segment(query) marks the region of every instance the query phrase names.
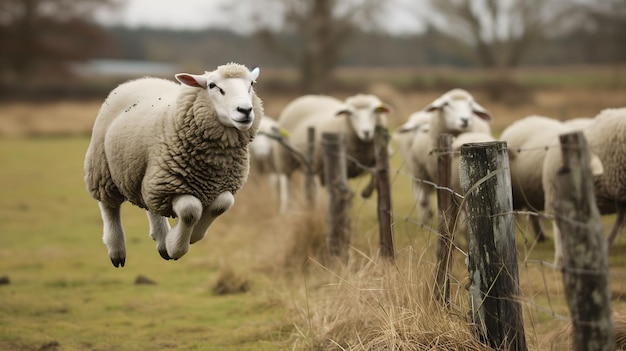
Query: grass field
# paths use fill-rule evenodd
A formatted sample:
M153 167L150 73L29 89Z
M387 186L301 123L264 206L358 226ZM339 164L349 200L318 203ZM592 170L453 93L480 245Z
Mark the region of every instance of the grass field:
M352 262L345 268L329 266L323 258L324 209L311 214L294 211L287 218L275 215L276 203L264 182L249 181L236 198L235 206L214 223L205 239L192 246L189 253L177 262L161 260L149 235L145 212L129 205L123 206L123 220L127 235L128 257L124 269L113 268L101 240L102 224L96 202L84 191L82 164L90 130L99 102L33 105L23 104L0 104L0 194L0 276L9 277L9 284L0 285L0 350L227 350L380 350L389 347L437 339L439 349L479 350L464 321L467 313L466 276L462 254L455 254L452 312L446 313L433 304L430 296L436 237L432 230L415 224L409 181L397 156L392 159L395 241L398 259L391 269L376 258L378 241L374 202L356 197L353 206ZM565 305L560 273L539 262L552 260L552 242L534 246L524 220L518 221L522 298L530 350L560 349L567 342ZM486 103L496 116L496 131L524 114L558 112L567 106L568 116L590 115L599 108L626 104L624 91L595 92L576 90L541 92L532 105L515 108ZM610 255L613 308L621 325L626 308L626 239L620 236ZM396 103L396 124L415 106L424 106L436 93L406 93ZM241 293L214 294L217 283L243 287ZM286 97L266 102L269 113L276 114ZM147 277L157 284L134 284L139 276ZM605 217L605 225L611 225L612 217ZM362 180L351 184L360 189Z

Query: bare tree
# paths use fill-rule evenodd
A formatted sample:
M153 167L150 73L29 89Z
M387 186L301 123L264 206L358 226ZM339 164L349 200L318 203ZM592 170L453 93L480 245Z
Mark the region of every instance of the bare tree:
M0 78L4 79L8 76L13 76L22 81L38 72L62 69L66 62L82 60L89 57L96 52L105 39L105 34L97 25L90 21L95 8L102 6L113 6L117 0L0 0L0 65Z
M594 63L623 63L626 59L626 48L623 44L626 39L626 2L622 0L602 0L583 4L580 9L577 26L574 26L570 32L572 36L581 42L587 60Z
M267 0L263 1L255 0L248 3L237 2L253 9L252 17L256 19L256 24L258 28L257 35L272 50L280 53L298 68L303 91L310 93L322 93L328 90L332 77L333 71L340 61L345 45L357 26L362 29L366 23L375 26L377 10L385 4L384 0L314 0ZM268 7L282 12L281 18L272 18L276 23L269 23L263 19Z
M433 25L473 47L477 59L483 67L493 67L510 68L518 66L535 44L545 37L547 33L560 25L564 16L571 8L571 1L519 0L431 0L432 7L436 14Z

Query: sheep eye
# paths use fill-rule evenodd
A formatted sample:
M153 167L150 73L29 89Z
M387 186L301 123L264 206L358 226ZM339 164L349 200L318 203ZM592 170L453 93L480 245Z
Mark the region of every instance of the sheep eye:
M217 88L219 90L220 94L224 96L225 95L225 91L219 87L214 83L210 83L208 87L209 87L209 89Z

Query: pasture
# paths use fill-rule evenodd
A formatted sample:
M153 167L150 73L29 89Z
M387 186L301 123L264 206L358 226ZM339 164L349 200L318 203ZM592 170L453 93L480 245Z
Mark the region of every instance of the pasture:
M215 222L204 239L192 246L187 255L178 261L162 261L149 234L145 212L126 203L122 215L127 236L128 256L125 269L112 267L101 239L102 224L97 204L84 190L82 162L88 143L88 134L101 102L35 104L9 103L0 106L0 277L7 277L9 282L0 286L0 350L316 350L382 350L385 346L408 349L411 344L425 345L418 349L479 350L483 347L474 341L465 323L467 312L466 272L461 251L455 254L451 312L440 309L430 297L436 240L436 222L430 228L415 224L409 180L398 154L392 158L392 190L397 263L390 267L376 257L378 236L374 200L354 197L351 260L346 267L331 266L324 259L324 208L309 214L304 207L295 209L287 216L276 215L277 202L264 180L252 178L235 198L235 206ZM521 286L527 339L530 350L562 349L567 343L567 314L560 273L541 263L552 261L552 242L535 244L523 218L517 220ZM476 99L493 112L496 134L513 120L532 113L564 118L595 115L603 107L626 105L624 90L592 90L579 88L570 90L538 90L533 103L515 107L485 101L479 94ZM611 285L616 323L624 328L626 288L626 239L622 234L610 252ZM438 93L400 93L388 87L371 87L395 107L392 128L403 122L407 115L429 103ZM267 113L276 117L291 96L263 96ZM135 284L139 276L148 278L155 284ZM351 182L356 193L363 185L364 179ZM606 228L612 223L612 216L604 217Z

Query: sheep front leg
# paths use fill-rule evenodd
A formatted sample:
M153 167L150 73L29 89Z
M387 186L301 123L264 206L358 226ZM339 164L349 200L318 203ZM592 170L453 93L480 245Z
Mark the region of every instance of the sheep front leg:
M168 233L171 229L170 225L167 218L165 217L154 214L147 210L147 214L149 221L150 230L149 234L152 239L157 242L157 249L161 257L166 260L170 260L172 258L167 254L166 243L166 238Z
M99 206L101 211L101 215L104 223L103 228L103 242L107 247L109 256L112 263L115 267L124 267L126 257L125 236L121 221L120 206L109 206L99 201Z
M562 268L564 263L564 253L562 243L561 231L555 221L553 224L553 234L555 250L555 255L554 264L556 268Z
M203 238L212 222L219 216L228 210L234 203L234 196L229 192L223 192L215 199L211 205L204 208L202 216L194 228L191 237L190 243L193 244Z
M178 218L178 222L168 233L166 237L166 250L169 257L176 260L184 255L188 252L192 232L202 215L203 209L200 200L193 196L189 195L182 195L174 198L172 207Z
M426 186L420 182L415 179L412 183L412 189L414 197L418 207L418 211L419 223L423 225L427 225L431 221L434 216L434 213L430 205L430 200L432 192L431 188L427 188L429 185Z

